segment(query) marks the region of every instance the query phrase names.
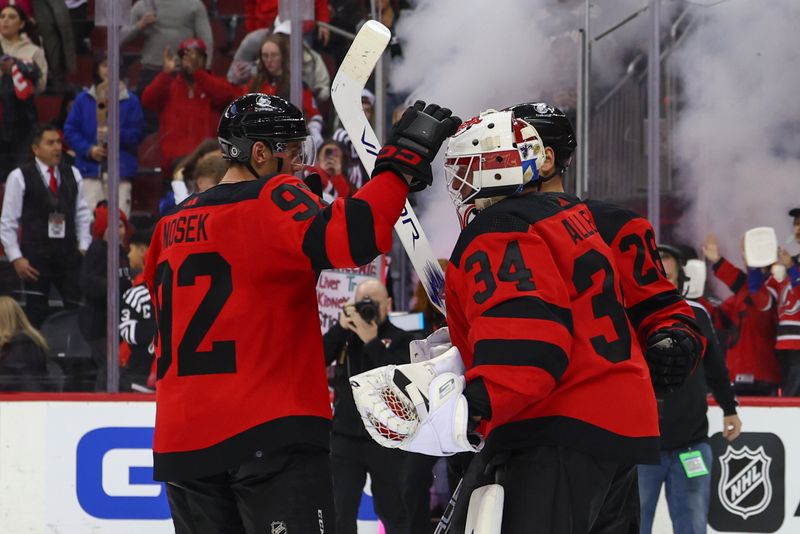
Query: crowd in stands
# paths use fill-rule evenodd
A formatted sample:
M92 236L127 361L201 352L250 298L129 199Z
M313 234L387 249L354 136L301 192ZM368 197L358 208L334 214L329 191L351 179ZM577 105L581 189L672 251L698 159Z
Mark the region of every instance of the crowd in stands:
M0 0L0 103L3 111L0 126L0 180L4 194L1 232L6 262L0 269L0 291L22 301L33 327L41 327L53 309L81 309L80 326L98 367L104 359L105 272L104 207L108 189L108 60L104 29L92 25L94 2L85 0ZM226 169L214 137L220 112L236 96L255 91L289 97L289 22L280 20L277 0L202 1L137 0L121 33L119 206L125 221L120 254L126 290L137 273L127 271L131 235L148 231L156 219L194 193L215 186ZM710 240L703 249L714 275L733 292L726 300L700 299L714 318L738 394L796 394L797 386L786 388L796 343L792 318L783 317L796 303L790 274L780 283L774 274L737 269ZM303 89L302 106L317 153L312 171L319 173L324 197L328 200L353 193L369 179L345 130L339 126L330 101L330 84L337 64L342 60L350 42L315 22L330 23L352 33L370 14L367 0L309 1L304 4L302 71ZM405 5L398 1L380 0L380 16L383 23L393 27ZM366 88L362 96L363 112L373 119L376 96ZM780 261L792 274L797 258L782 252Z
M113 230L119 233L120 345L120 391L154 391L154 312L141 274L155 221L193 194L214 187L228 170L215 137L220 113L235 97L254 91L290 98L289 23L278 18L278 0L137 0L121 33L119 104L120 114L119 227L108 226L108 57L104 29L92 24L94 2L90 0L0 0L0 195L3 209L0 213L0 314L0 391L105 391L107 345L106 313L108 236ZM778 262L770 269L747 268L723 254L712 235L701 249L710 271L731 294L698 297L713 321L737 395L800 395L800 258L781 249ZM370 13L368 0L308 0L302 56L303 110L316 151L315 164L308 169L319 174L324 199L350 196L369 179L346 131L339 126L330 99L330 82L350 43L347 39L314 22L329 23L353 34ZM445 318L430 304L419 285L413 310L424 314L425 336L445 324ZM396 0L380 0L381 22L392 28L405 4ZM371 121L375 113L375 94L366 88L361 96L364 111ZM800 208L791 211L795 247L800 244ZM680 262L698 255L687 247L680 247ZM426 487L431 466L426 463L421 469ZM402 102L404 95L394 95L393 101Z

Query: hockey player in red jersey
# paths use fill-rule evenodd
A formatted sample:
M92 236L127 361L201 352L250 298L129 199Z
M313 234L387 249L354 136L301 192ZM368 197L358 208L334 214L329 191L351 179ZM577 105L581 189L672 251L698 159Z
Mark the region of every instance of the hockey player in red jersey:
M555 109L540 103L536 111L547 137L509 112L487 112L466 122L449 143L446 158L448 185L465 226L447 268L448 318L452 340L466 367L466 387L460 386L451 351L428 362L358 375L351 383L367 429L377 442L411 451L446 455L475 449L468 440L466 412L480 422L479 433L487 437L484 448L468 469L448 532L464 533L470 496L476 487L492 482L485 474L486 463L500 465L506 498L502 516L503 532L632 532L639 529L634 462L658 461L657 417L651 380L666 391L678 386L697 364L703 343L688 307L665 278L658 256L636 257L624 263L630 273L620 273L611 248L619 231L604 234L588 206L562 191L561 178L575 144L568 121ZM637 299L629 310L623 296L626 276L636 283L638 275L649 277L651 267L661 277L652 283L638 283ZM649 372L637 338L654 344ZM417 416L409 418L402 398L410 399ZM642 228L633 224L625 229L632 233Z
M328 444L331 418L315 292L316 275L321 269L362 265L390 249L392 228L403 207L408 190L420 190L432 182L430 163L444 140L460 123L448 110L419 102L407 110L377 159L373 179L354 196L326 205L292 174L300 164L303 143L308 134L301 111L279 97L256 93L240 97L229 105L220 121L218 138L231 167L218 186L187 199L157 224L147 258L145 278L153 296L157 320L157 410L154 443L154 478L167 482L167 492L177 533L334 532Z
M695 347L705 343L690 307L666 276L657 248L654 229L647 219L628 209L603 201L585 200L597 227L598 231L610 248L614 262L619 270L626 313L637 333L637 339L645 352L657 396L680 386L694 367ZM536 128L545 146L552 148L555 166L552 172L540 178L549 191L564 192L561 177L570 163L576 144L573 130L568 118L556 107L543 103L528 103L510 107L516 117L521 118Z
M637 330L628 319L620 283L621 273L589 207L574 196L562 193L554 149L545 145L534 127L506 112L487 112L466 122L449 142L446 158L447 186L458 206L475 205L477 214L461 233L447 268L448 322L453 343L459 349L467 369L464 396L486 442L477 462L502 464L505 499L502 522L502 533L635 532L638 528L638 501L635 463L658 462L658 419L650 374L638 342ZM685 354L672 353L672 359L685 358L682 366L689 370L696 364L701 343L689 335ZM472 466L464 479L463 496L482 482ZM456 510L456 523L466 514ZM465 508L467 499L459 499L459 508ZM459 523L450 532L463 532Z

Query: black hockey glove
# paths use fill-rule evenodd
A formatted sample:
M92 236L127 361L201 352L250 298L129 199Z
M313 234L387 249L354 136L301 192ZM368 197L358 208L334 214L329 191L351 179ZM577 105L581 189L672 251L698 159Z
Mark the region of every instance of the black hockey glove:
M687 329L677 325L671 328L659 330L648 338L645 358L648 364L653 385L657 392L668 392L677 389L692 374L701 358L701 353L702 346L693 333Z
M393 129L387 142L378 154L373 174L388 170L392 171L409 181L411 191L419 191L432 184L432 176L431 163L446 138L453 135L462 122L460 118L451 116L451 111L434 104L427 105L422 101L417 101L414 105L408 108Z

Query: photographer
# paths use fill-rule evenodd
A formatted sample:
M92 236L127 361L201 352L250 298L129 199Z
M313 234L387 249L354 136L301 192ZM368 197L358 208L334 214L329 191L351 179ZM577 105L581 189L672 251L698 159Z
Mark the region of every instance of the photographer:
M341 534L355 534L357 513L367 473L371 476L373 497L377 514L386 527L387 534L407 532L410 519L402 504L405 491L401 484L403 471L409 453L380 446L369 437L355 407L349 381L350 377L383 365L409 363L409 344L413 336L391 324L387 318L392 306L386 288L379 280L371 279L358 284L355 304L345 304L337 323L322 337L327 365L335 362L334 375L335 400L331 444L331 454L336 515L336 533ZM426 486L419 491L429 491Z

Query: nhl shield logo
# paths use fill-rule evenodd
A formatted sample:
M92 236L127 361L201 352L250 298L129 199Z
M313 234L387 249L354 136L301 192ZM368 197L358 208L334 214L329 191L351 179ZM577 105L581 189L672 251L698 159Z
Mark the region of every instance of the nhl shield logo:
M285 522L281 521L271 523L271 534L287 534L287 528Z
M764 447L760 446L754 450L744 445L740 450L729 447L719 459L721 470L721 474L718 486L718 496L723 507L731 513L746 519L762 512L769 506L772 498L772 488L770 480L769 471L772 460L764 451Z

